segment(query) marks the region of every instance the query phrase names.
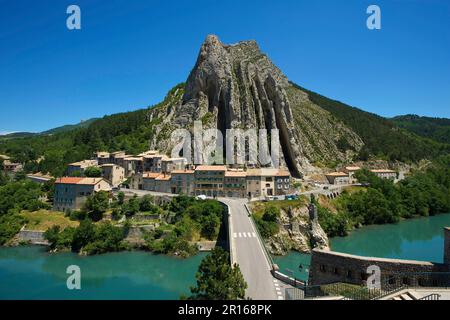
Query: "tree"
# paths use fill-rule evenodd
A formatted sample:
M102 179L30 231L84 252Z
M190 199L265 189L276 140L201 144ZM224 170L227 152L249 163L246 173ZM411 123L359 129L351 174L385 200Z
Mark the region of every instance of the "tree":
M123 205L124 204L125 194L124 192L120 191L117 196L118 202L119 205Z
M79 252L82 248L95 239L95 228L92 222L93 221L86 219L88 220L83 220L75 231L73 235L73 238L71 246L73 252Z
M100 192L95 193L87 198L87 200L84 206L84 210L88 213L89 217L94 221L98 221L102 219L104 214L109 207L109 195L108 193L104 191L100 191Z
M84 174L86 177L97 178L102 176L102 171L99 167L93 166L92 166L85 169Z
M196 275L197 283L197 287L191 287L191 295L190 299L199 300L231 300L244 299L247 286L242 274L238 265L232 267L230 264L229 255L226 251L219 247L217 247L212 250L210 254L202 260Z
M51 250L54 250L56 247L58 242L60 230L60 226L56 225L55 225L45 231L43 237L49 242L49 246Z

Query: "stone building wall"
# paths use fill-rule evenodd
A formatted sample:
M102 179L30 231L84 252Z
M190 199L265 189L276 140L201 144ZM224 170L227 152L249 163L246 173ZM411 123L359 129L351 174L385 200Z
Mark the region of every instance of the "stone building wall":
M431 275L426 273L437 272L447 272L449 267L444 264L420 261L366 257L328 251L313 249L309 275L309 285L319 285L338 282L350 283L360 285L365 285L368 276L367 272L367 268L372 265L378 266L381 271L381 282L382 286L394 285L400 282L413 286L434 286ZM416 273L423 273L420 276Z

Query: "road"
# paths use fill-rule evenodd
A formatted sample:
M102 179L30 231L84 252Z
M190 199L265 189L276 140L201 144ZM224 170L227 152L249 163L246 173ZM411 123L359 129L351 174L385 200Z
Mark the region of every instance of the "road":
M283 300L285 285L273 277L271 273L271 267L266 257L263 245L259 239L254 225L249 217L245 205L248 199L218 198L217 200L228 206L231 217L231 226L232 232L230 242L231 250L234 262L238 264L248 286L246 292L246 296L254 300ZM134 193L141 197L147 194L155 196L178 196L174 194L160 193L141 190L124 189L121 191Z
M283 299L283 294L284 290L280 287L281 284L273 277L270 271L271 267L266 257L262 244L257 236L255 228L248 215L245 206L248 200L242 199L219 198L217 199L228 206L232 219L232 236L230 243L236 262L239 266L244 277L248 285L245 295L255 300L272 300Z

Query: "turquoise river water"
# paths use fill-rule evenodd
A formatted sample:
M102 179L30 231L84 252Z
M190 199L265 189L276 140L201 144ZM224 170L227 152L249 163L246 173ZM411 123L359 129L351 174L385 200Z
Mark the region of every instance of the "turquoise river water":
M124 252L85 257L70 253L48 254L43 247L25 246L26 247L0 248L0 299L177 299L182 295L189 295L189 287L195 284L195 274L202 258L206 255L202 253L188 259L180 259L159 255L154 255L144 252ZM443 226L450 226L450 213L432 217L407 220L396 224L364 227L353 232L348 237L331 239L332 250L361 255L442 262L443 240ZM283 272L291 272L300 279L307 279L307 270L310 259L309 255L292 252L286 256L273 258ZM66 268L70 265L78 265L81 270L81 290L68 290L66 284L67 277ZM299 269L299 264L303 264L303 270Z

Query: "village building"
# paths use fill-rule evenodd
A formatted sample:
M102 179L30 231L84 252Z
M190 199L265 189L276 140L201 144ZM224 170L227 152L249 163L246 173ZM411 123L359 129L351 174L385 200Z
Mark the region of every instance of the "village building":
M19 172L23 170L23 165L20 163L16 163L12 162L9 160L4 160L3 163L3 169L6 173L10 173L11 174Z
M138 189L141 189L149 191L156 191L156 184L155 179L161 174L157 173L151 172L147 172L143 174L142 175L142 187Z
M159 176L155 178L155 190L156 192L169 193L171 192L171 176L172 175L163 173L164 174L160 174Z
M71 163L69 164L67 170L67 175L71 176L76 174L77 172L78 174L83 175L86 168L98 166L98 161L96 160L84 160L79 162Z
M81 209L89 196L100 191L111 191L109 184L102 178L65 177L64 177L62 178L58 178L55 182L54 202L53 209L57 211L77 210Z
M125 175L125 169L122 167L118 165L114 164L105 164L100 166L100 167L102 171L102 176L108 183L114 187L116 187L126 180Z
M242 198L246 197L246 178L247 176L245 171L234 171L230 170L225 173L224 182L224 192L225 196L230 197L237 197Z
M162 171L162 161L168 159L168 157L164 155L156 154L149 154L151 155L147 155L143 156L143 168L144 172L154 172L161 173Z
M362 169L358 166L346 166L343 170L343 172L347 173L349 178L349 183L351 183L352 184L357 182L357 180L354 176L354 174L358 171Z
M171 182L171 192L175 194L183 194L191 196L195 194L195 183L194 178L195 170L190 170L185 169L183 170L173 170L171 173L172 177Z
M385 179L393 179L393 180L397 178L397 174L396 171L391 170L387 169L372 169L371 172L375 174L380 178Z
M98 163L98 165L101 165L110 163L110 154L109 152L105 152L99 151L100 152L96 152L95 157Z
M278 195L283 195L288 193L291 189L291 176L289 171L285 170L278 170L278 171L275 175L275 194Z
M54 179L54 177L38 172L39 173L29 174L28 173L27 178L32 181L37 183L41 183L42 184Z
M349 176L347 173L343 172L332 172L325 175L329 183L333 185L338 185L349 184Z
M170 173L175 170L181 170L185 168L187 164L187 159L185 158L163 158L161 164L161 171L164 173Z
M143 171L143 157L128 157L124 158L124 163L125 175L126 177L130 177L135 174L144 172Z
M195 170L195 195L218 196L224 196L224 188L223 188L225 173L227 170L226 166L222 165L199 165Z

